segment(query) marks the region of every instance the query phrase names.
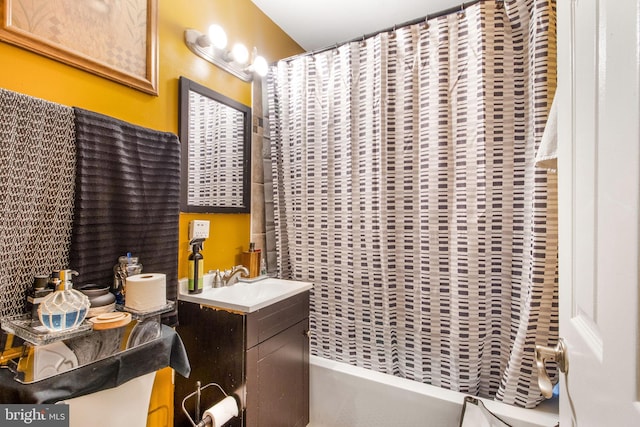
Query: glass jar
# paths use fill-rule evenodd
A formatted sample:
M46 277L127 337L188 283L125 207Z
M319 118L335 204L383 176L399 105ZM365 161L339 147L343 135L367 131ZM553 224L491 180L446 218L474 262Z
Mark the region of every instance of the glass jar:
M114 278L112 290L116 297L116 304L124 305L125 301L125 293L126 279L127 277L142 273L143 265L139 261L138 257L134 257L129 254L126 256L120 256L118 259L118 263L114 267Z

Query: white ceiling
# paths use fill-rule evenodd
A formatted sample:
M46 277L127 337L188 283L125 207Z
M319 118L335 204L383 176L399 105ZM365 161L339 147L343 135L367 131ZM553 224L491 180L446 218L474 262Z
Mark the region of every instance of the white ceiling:
M309 52L344 42L438 12L462 5L462 0L251 0L257 6L302 47Z

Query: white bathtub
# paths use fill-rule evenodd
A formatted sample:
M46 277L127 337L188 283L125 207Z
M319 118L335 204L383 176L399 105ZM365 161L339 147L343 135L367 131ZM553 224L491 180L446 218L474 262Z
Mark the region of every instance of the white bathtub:
M310 356L310 427L458 427L464 394L388 375L315 356ZM558 421L558 401L548 401L534 409L525 409L485 399L483 401L486 407L514 427L554 427Z

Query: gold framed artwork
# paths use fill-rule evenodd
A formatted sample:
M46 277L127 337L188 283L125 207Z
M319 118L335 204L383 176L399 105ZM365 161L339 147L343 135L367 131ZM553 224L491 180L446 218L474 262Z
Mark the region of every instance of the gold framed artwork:
M0 31L0 40L7 42L153 95L157 95L158 44L157 39L157 0L0 0L2 19Z

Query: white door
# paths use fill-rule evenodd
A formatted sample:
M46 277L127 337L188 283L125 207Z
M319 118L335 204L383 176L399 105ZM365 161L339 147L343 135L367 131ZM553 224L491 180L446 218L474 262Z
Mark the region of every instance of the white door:
M564 338L568 349L569 376L561 380L561 426L600 427L640 426L639 291L639 238L640 160L639 33L639 0L558 0L558 101L559 151L558 155L560 256L560 336ZM570 396L578 419L573 421Z

